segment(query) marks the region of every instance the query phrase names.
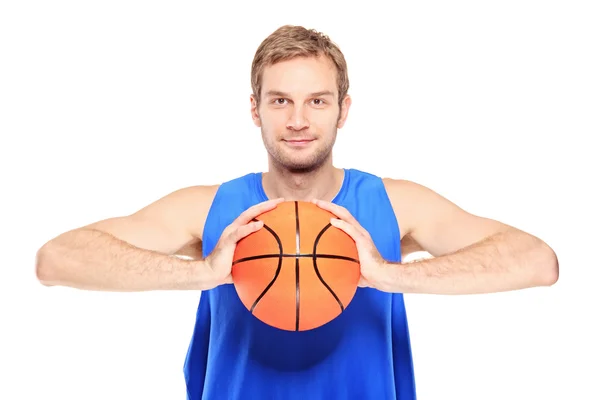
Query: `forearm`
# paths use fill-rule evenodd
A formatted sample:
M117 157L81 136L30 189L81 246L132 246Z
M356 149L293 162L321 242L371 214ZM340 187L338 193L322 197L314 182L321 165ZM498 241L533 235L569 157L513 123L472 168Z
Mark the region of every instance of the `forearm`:
M516 230L512 230L491 237L451 254L404 264L398 263L387 263L381 273L383 290L391 292L441 294L472 294L498 292L553 284L558 277L558 265L553 251L542 241L532 236Z
M183 289L202 290L210 279L208 270L202 261L191 261L152 251L138 248L118 239L111 235L95 230L83 229L66 233L49 242L37 253L36 270L39 280L44 284L50 286L60 285L89 290L118 291L137 291Z

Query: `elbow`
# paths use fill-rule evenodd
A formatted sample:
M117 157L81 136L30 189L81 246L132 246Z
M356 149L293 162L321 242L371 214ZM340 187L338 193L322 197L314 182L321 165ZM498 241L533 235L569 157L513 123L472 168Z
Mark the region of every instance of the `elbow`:
M559 276L559 264L557 256L555 252L548 245L544 245L544 249L543 253L544 255L541 259L537 267L538 271L539 286L551 286L558 282Z
M35 274L38 281L43 285L49 287L54 285L55 278L55 274L54 269L51 262L51 258L49 254L48 243L41 248L37 251L36 255L35 264Z

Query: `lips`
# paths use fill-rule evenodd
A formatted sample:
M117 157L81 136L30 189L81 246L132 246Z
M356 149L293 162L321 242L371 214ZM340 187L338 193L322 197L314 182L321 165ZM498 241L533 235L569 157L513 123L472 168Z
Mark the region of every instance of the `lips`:
M289 139L284 139L284 143L288 146L294 148L304 148L309 146L315 139L313 138L291 138Z
M302 143L309 142L315 139L311 138L291 138L289 139L284 139L284 141L292 143Z

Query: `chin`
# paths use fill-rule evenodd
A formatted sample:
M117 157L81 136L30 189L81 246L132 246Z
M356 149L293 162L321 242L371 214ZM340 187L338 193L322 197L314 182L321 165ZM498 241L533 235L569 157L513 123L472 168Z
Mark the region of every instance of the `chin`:
M331 149L314 147L312 148L307 148L291 149L284 145L284 146L267 148L271 160L274 164L287 171L295 173L306 173L314 171L323 166L331 156Z
M307 173L316 170L322 166L325 162L326 158L322 160L313 158L307 159L288 159L278 160L278 164L279 164L285 169L291 172L298 173Z

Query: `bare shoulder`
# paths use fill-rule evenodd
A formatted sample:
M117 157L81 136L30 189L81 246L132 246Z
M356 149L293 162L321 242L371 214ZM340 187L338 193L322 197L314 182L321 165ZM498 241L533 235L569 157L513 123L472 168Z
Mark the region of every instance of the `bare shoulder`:
M425 210L439 206L441 202L446 207L456 207L455 205L446 201L441 195L429 188L421 184L409 180L401 179L383 178L384 185L393 207L395 213L404 232L408 234L412 233L416 226L416 222L419 214L419 210Z
M474 214L465 210L439 193L421 184L407 180L384 178L384 184L400 226L401 231L409 235L428 252L435 256L452 252L476 242L496 233L513 228L501 222Z
M423 192L431 192L428 188L411 181L407 180L387 178L383 178L383 182L397 220L401 234L401 238L402 258L405 259L409 254L426 251L421 244L416 241L412 234L416 223L416 218L411 219L411 215L414 216L414 212L413 205L417 202L423 201L423 198L428 196Z
M90 229L105 232L134 246L167 254L184 255L194 258L201 256L202 246L202 235L206 218L216 193L220 185L198 185L175 190L149 202L136 211L128 215L118 216L94 222L77 229Z
M169 193L137 211L131 218L146 221L148 226L155 227L156 231L161 233L153 236L158 246L169 248L169 253L200 260L202 256L202 238L205 222L216 193L220 185L196 185L182 188ZM156 228L161 226L160 231Z
M174 221L181 226L185 227L188 233L195 238L202 240L202 234L205 222L216 193L220 185L196 185L179 189L171 192L137 211L134 215L140 217L161 218L159 219Z

